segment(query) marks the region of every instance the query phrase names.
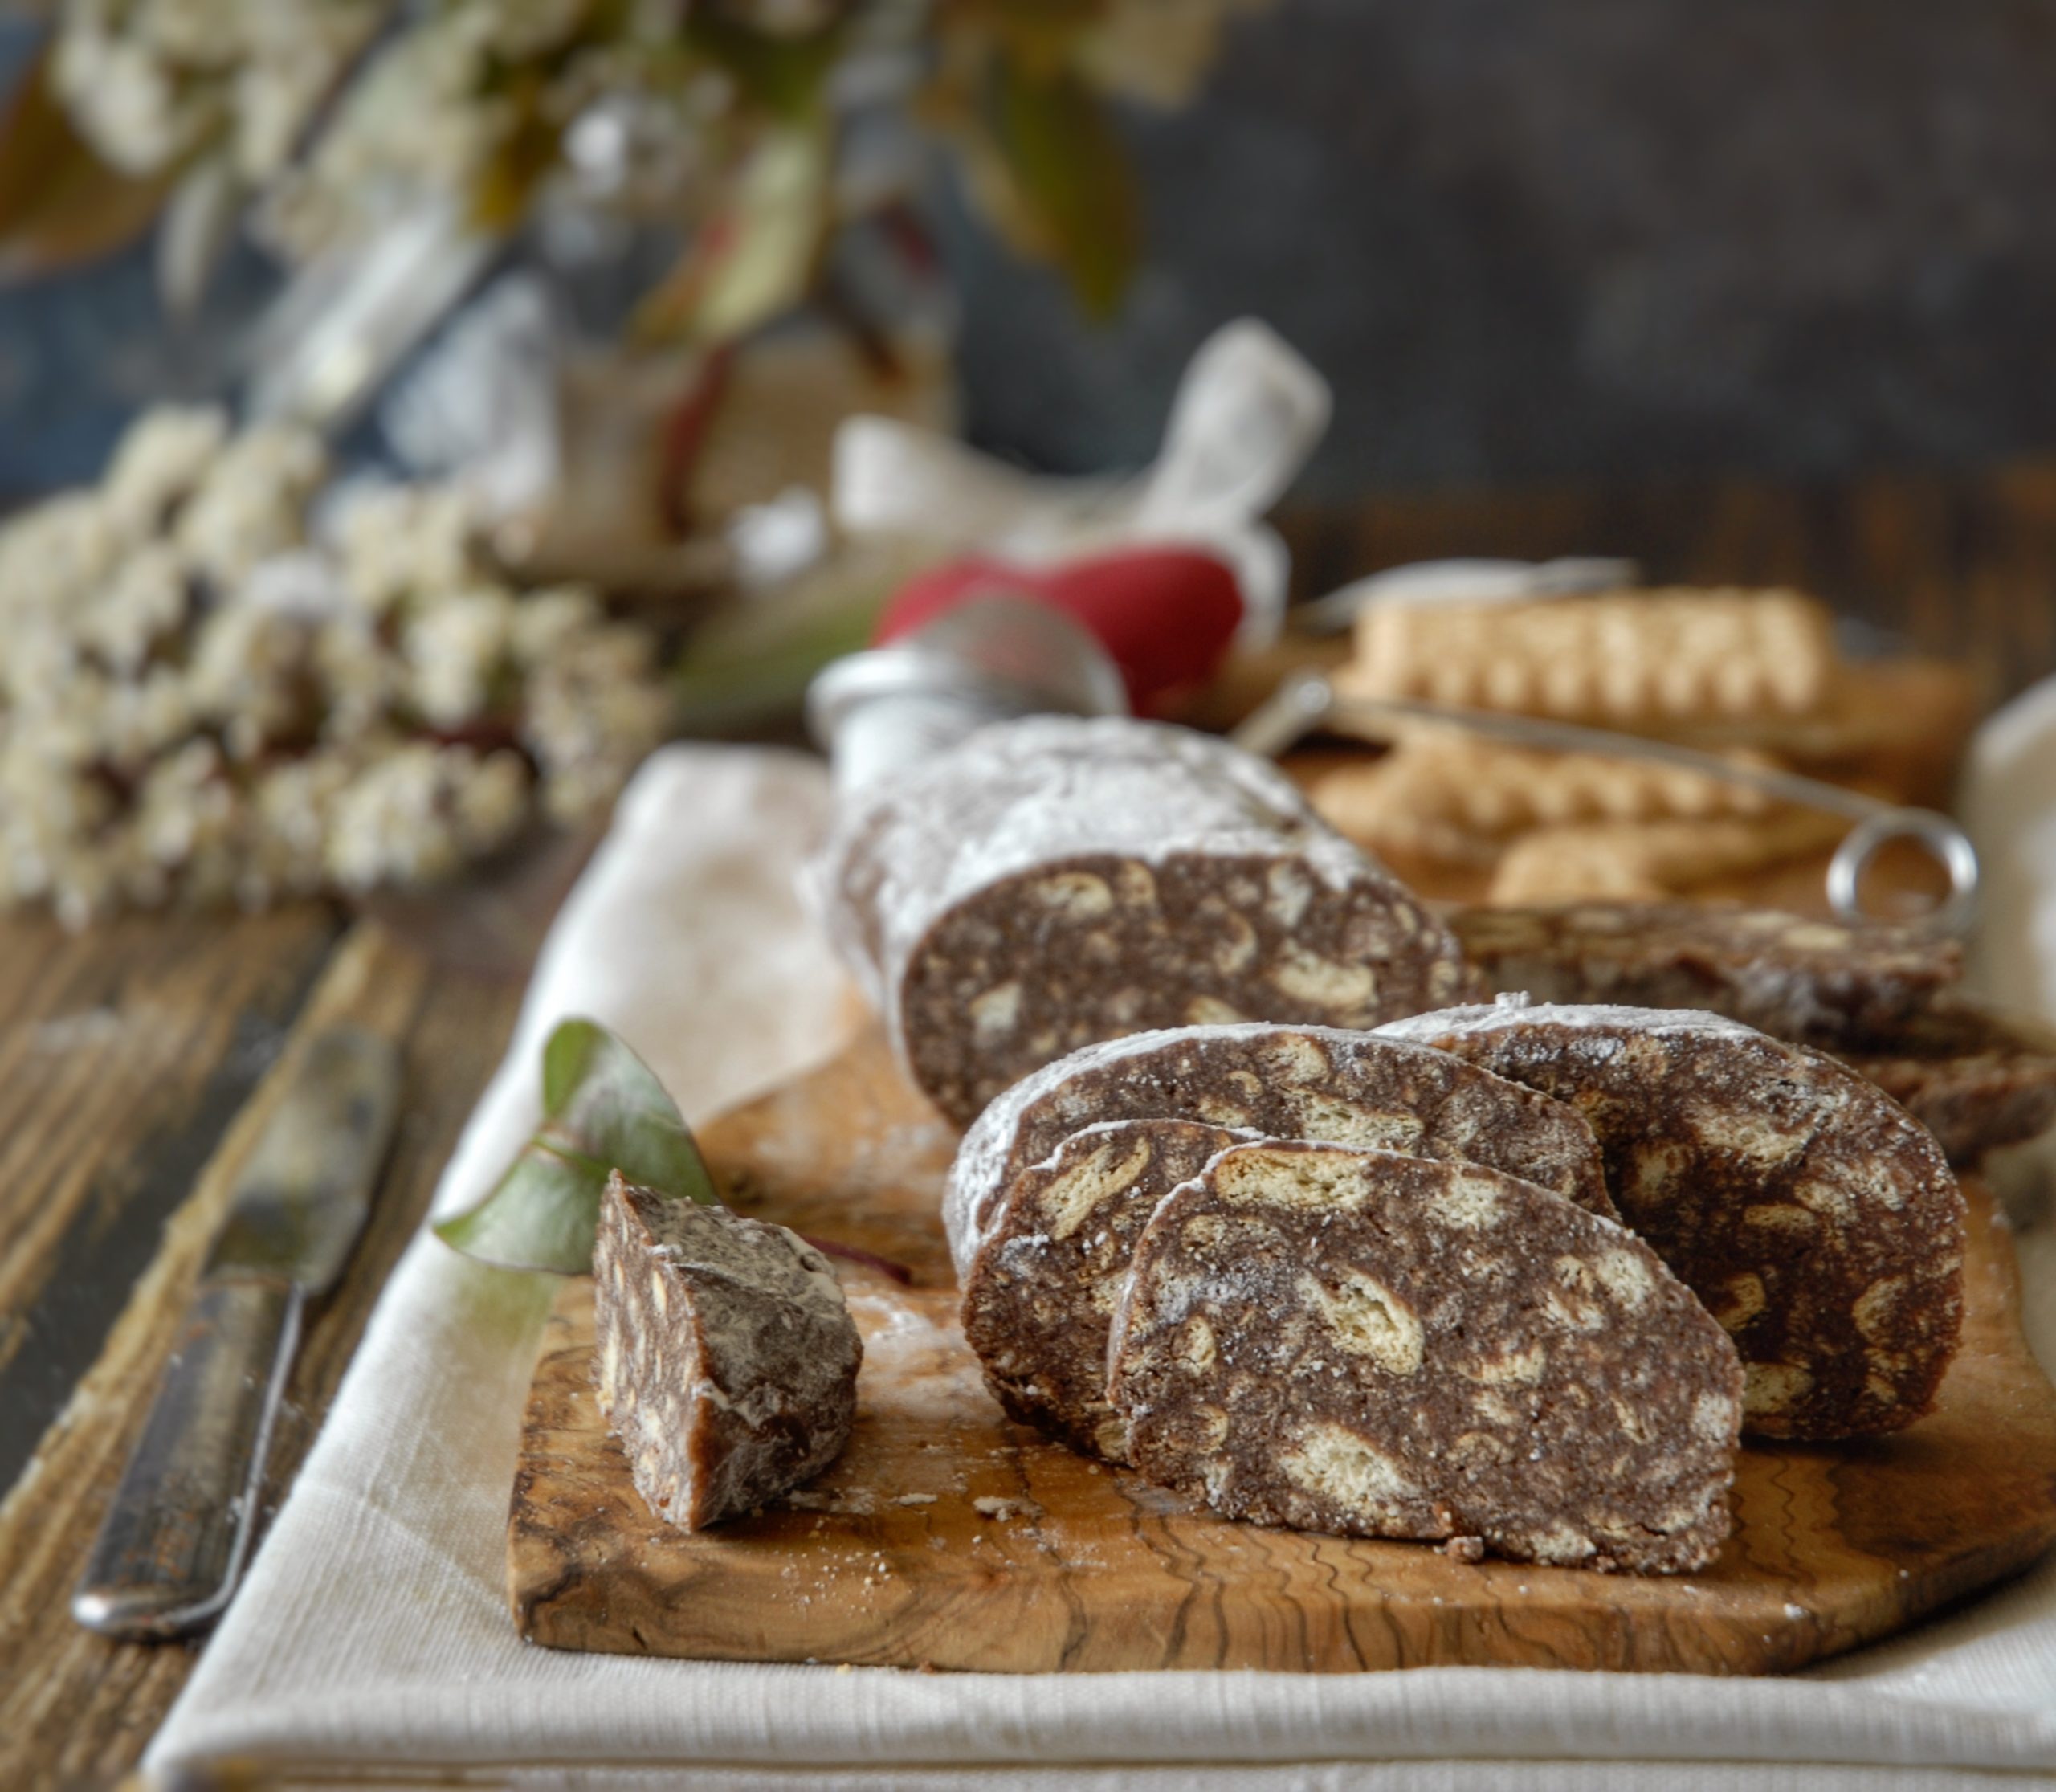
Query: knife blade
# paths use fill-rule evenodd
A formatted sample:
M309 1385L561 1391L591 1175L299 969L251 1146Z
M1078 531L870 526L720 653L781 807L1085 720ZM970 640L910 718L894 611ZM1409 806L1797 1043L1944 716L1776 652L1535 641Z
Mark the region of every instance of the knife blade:
M138 1443L126 1467L71 1602L75 1619L100 1633L133 1640L167 1639L204 1627L227 1606L255 1534L272 1430L300 1334L304 1305L336 1282L365 1220L397 1118L400 1062L392 1043L354 1026L334 1026L312 1039L279 1102L240 1172Z

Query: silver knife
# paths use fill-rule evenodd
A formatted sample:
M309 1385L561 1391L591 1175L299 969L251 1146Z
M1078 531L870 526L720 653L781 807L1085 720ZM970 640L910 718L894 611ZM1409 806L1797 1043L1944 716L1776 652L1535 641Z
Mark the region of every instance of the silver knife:
M226 1607L244 1565L256 1525L273 1426L300 1338L304 1304L336 1281L363 1225L395 1123L399 1084L398 1054L390 1043L355 1027L336 1026L316 1036L239 1177L228 1216L212 1246L157 1396L72 1599L72 1614L83 1626L133 1641L174 1638L207 1625Z

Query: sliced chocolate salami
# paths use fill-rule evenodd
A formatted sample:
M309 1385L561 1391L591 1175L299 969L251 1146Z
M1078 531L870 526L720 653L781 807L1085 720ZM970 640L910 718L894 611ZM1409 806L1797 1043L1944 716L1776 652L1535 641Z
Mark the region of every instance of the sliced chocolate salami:
M1588 902L1556 906L1466 908L1450 920L1470 960L1498 992L1524 992L1536 1002L1691 1009L1719 1013L1781 1038L1834 1047L1892 1038L1961 977L1960 946L1916 928L1877 923L1852 925L1768 910L1687 903Z
M1261 1136L1182 1120L1138 1120L1095 1125L1071 1135L1049 1160L1020 1174L963 1280L961 1311L965 1337L983 1365L988 1383L1011 1416L1063 1439L1078 1449L1120 1463L1127 1460L1125 1426L1108 1402L1106 1390L1108 1325L1127 1278L1132 1247L1160 1201L1226 1148Z
M843 821L822 863L830 929L867 986L913 1080L959 1125L1025 1074L1084 1044L1154 1027L1243 1018L1296 1020L1356 1027L1459 999L1475 988L1454 937L1408 888L1315 816L1288 782L1266 761L1189 729L1120 720L1042 716L985 729L923 768L895 778Z
M1628 1231L1531 1184L1491 1170L1375 1151L1267 1141L1232 1147L1161 1203L1136 1245L1129 1284L1112 1325L1110 1400L1128 1422L1132 1461L1150 1478L1202 1498L1225 1516L1322 1532L1445 1541L1453 1552L1597 1569L1671 1573L1703 1566L1728 1533L1727 1502L1741 1410L1742 1375L1733 1346L1687 1288Z
M2034 1021L1990 1012L1966 1002L1946 999L1866 1050L1838 1050L1842 1060L1883 1088L1934 1133L1952 1164L1973 1165L1989 1150L2037 1138L2056 1122L2056 1032Z
M1050 1158L1073 1132L1096 1123L1128 1119L1181 1118L1276 1137L1312 1139L1479 1163L1521 1176L1600 1212L1612 1214L1596 1140L1575 1112L1444 1053L1360 1031L1267 1023L1165 1029L1086 1047L1027 1076L989 1105L965 1137L953 1164L943 1214L961 1280L1001 1212L1012 1183L1026 1170Z
M628 1184L616 1172L604 1195L594 1261L598 1393L602 1412L625 1448L638 1492L660 1517L690 1531L760 1505L816 1474L838 1455L851 1431L862 1345L838 1283L826 1258L786 1229Z
M1565 1005L1521 1006L1511 998L1499 1005L1420 1015L1385 1028L1386 1035L1438 1047L1575 1106L1591 1121L1605 1153L1609 1184L1622 1218L1654 1248L1734 1337L1746 1370L1746 1426L1768 1436L1824 1439L1899 1429L1927 1412L1956 1347L1962 1312L1964 1202L1936 1138L1881 1090L1826 1055L1707 1013Z

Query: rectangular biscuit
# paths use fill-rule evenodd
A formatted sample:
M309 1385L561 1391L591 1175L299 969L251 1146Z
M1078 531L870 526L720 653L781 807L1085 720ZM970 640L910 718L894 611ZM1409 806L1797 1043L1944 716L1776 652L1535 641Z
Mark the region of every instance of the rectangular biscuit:
M1536 603L1373 607L1359 619L1356 659L1336 677L1344 694L1418 700L1626 728L1810 715L1826 704L1838 663L1829 612L1818 602L1793 591L1670 589L1569 597Z

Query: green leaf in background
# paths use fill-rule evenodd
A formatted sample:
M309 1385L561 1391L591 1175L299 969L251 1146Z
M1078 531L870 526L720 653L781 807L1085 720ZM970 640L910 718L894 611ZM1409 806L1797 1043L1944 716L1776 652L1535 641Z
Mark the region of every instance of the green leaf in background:
M808 292L831 218L832 131L826 116L816 114L797 123L768 126L753 147L721 210L700 225L681 262L638 308L636 330L647 341L687 338L716 344L736 341L794 308Z
M142 232L157 215L173 183L176 171L141 179L123 174L102 161L75 129L49 85L47 49L37 55L0 112L0 284L59 271L121 247Z
M602 1191L611 1170L671 1198L712 1202L717 1199L715 1186L679 1112L653 1073L619 1038L597 1023L574 1018L560 1024L545 1045L543 1063L543 1123L491 1193L475 1208L435 1226L437 1236L464 1254L500 1267L574 1274L589 1271Z
M1133 173L1103 103L1073 68L1038 67L1029 57L1007 54L999 58L992 100L992 132L1019 206L1031 221L1046 251L1063 268L1087 312L1103 320L1116 309L1139 256L1141 213Z

